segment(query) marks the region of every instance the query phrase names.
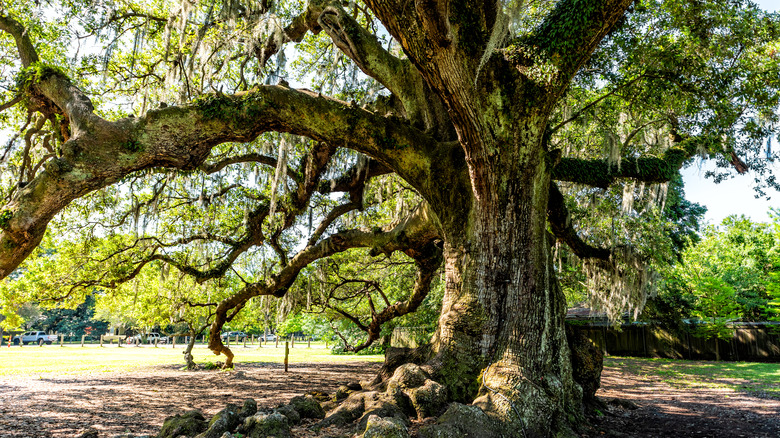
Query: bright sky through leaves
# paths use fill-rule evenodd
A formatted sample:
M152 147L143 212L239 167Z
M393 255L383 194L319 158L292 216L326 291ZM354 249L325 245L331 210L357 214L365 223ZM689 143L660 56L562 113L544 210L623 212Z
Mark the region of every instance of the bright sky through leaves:
M686 199L703 205L708 208L705 218L710 224L719 225L726 216L743 214L755 221L770 222L769 208L780 208L780 193L770 189L766 197L756 198L756 193L753 189L753 177L750 173L743 175L739 175L715 185L712 179L705 179L704 175L707 170L715 169L714 163L700 163L682 170L685 185ZM780 11L780 0L757 0L756 3L763 9L769 11ZM774 148L780 147L780 142L777 138L773 138L772 144ZM776 162L775 169L780 171L780 165Z

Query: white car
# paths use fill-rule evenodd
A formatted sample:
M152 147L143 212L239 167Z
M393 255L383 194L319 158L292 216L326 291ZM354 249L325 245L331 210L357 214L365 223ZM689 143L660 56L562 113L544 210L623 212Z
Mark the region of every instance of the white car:
M168 337L160 335L161 334L153 332L146 335L147 341L150 344L154 344L156 339L157 343L164 344L168 342Z
M160 333L153 332L144 335L140 334L135 335L127 338L126 343L129 344L138 344L142 343L143 339L146 339L147 343L154 344L156 339L158 343L164 344L168 342L168 338L159 334Z

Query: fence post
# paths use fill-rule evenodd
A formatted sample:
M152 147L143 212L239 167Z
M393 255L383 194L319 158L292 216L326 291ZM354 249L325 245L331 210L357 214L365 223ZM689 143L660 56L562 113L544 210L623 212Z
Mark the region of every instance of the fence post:
M172 341L172 348L175 348L176 344L176 337L175 335L171 337Z
M100 346L102 349L103 345L103 335L100 335Z
M284 368L284 372L287 373L288 371L288 366L289 348L289 344L286 340L285 342L285 349Z
M279 344L279 338L277 335L276 339L276 343L275 348L278 348Z
M690 338L690 335L687 329L686 330L685 334L686 336L687 347L688 353L688 360L692 360L692 350Z
M295 335L291 335L292 342L291 343L291 348L294 348L295 342Z
M155 337L154 342L154 347L156 348L158 347L158 343L159 337Z
M82 335L81 340L81 346L83 349L84 345L85 337L87 335Z
M246 337L244 337L243 342L243 348L246 348Z
M311 348L311 335L308 339L308 343L307 348Z

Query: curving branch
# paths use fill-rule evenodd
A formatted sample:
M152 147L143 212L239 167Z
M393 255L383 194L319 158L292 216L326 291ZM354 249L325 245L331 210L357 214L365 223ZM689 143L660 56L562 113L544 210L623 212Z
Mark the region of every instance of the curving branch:
M225 158L213 163L205 163L199 166L198 169L207 174L212 174L220 171L226 167L235 164L253 162L267 165L271 167L276 167L278 162L276 158L256 153L250 153L242 155ZM288 166L287 171L287 176L296 182L300 182L300 177L298 173Z
M5 103L0 104L0 112L1 112L5 110L14 106L23 100L23 98L20 94L11 100Z
M0 31L3 31L9 34L14 38L21 63L23 67L28 67L39 61L38 55L30 38L23 25L10 16L0 15Z
M48 161L41 172L25 187L17 191L3 210L6 220L0 223L0 278L8 275L38 244L50 219L73 200L89 192L109 185L135 171L155 167L164 167L190 170L202 165L214 145L230 141L247 142L268 131L288 132L308 137L324 143L344 145L372 156L384 165L397 170L407 180L416 181L420 190L428 186L430 163L429 152L438 144L432 138L398 119L382 117L360 108L304 90L296 90L278 86L265 86L235 95L209 95L183 107L169 107L151 111L144 117L107 121L94 114L91 102L65 75L54 69L45 69L43 74L36 74L29 91L50 103L53 108L64 113L69 119L72 130L70 139L62 145L62 156ZM413 161L417 166L404 166Z
M325 232L330 225L338 218L352 211L360 209L361 204L351 199L351 202L334 207L319 224L310 237L308 241L307 246L315 245L319 239Z
M560 122L551 128L548 135L551 136L567 124L578 119L581 115L589 109L598 104L598 103L620 91L631 86L635 83L644 78L645 74L643 73L624 83L618 85L602 95L586 104L576 111L568 118Z
M285 44L292 42L301 42L307 33L316 23L316 18L312 19L311 15L307 10L304 13L293 18L292 22L282 30L281 35L271 35L261 44L257 44L254 49L254 54L261 66L265 66L269 59L281 50Z
M341 2L330 0L312 0L309 4L309 14L317 17L318 28L315 33L321 29L328 34L335 45L367 75L375 79L389 90L393 95L399 99L406 117L413 123L426 129L438 131L439 135L445 136L450 125L441 101L427 86L423 77L408 59L401 59L391 54L381 45L376 36L369 32L351 15L342 7Z
M548 70L551 68L556 72L551 76L542 75L559 93L564 91L571 79L586 62L602 39L615 27L634 0L565 0L558 2L539 27L526 37L515 42L513 48L509 50L510 56L518 67L533 76L536 69ZM549 65L539 65L540 61Z
M360 344L353 346L346 344L348 351L358 352L368 347L380 337L382 325L394 319L413 312L417 310L429 293L432 282L442 261L442 250L431 242L427 247L428 254L419 256L415 261L417 268L413 289L408 299L387 305L381 311L377 311L372 302L371 309L371 320L368 325L358 324L359 328L367 333L367 337ZM357 318L343 311L338 311L352 321L358 320Z
M572 225L570 215L565 203L564 197L555 183L551 182L550 186L548 206L547 214L551 232L558 239L562 241L570 247L575 255L583 259L598 259L604 261L609 261L611 254L610 249L590 245L579 236Z
M253 297L267 295L283 297L302 269L315 261L352 248L372 248L372 254L375 254L400 250L416 260L436 260L438 248L432 243L441 236L439 223L427 205L423 203L410 214L407 218L388 230L365 231L359 230L347 230L339 232L301 250L277 273L269 276L261 282L247 284L241 291L219 303L211 329L211 333L219 333L222 327L236 311L244 306ZM229 348L223 345L218 336L209 339L209 347L216 355L225 354L227 358L225 366L231 367L233 355ZM415 305L412 303L407 306L399 305L396 311L402 311ZM421 284L421 293L424 288Z

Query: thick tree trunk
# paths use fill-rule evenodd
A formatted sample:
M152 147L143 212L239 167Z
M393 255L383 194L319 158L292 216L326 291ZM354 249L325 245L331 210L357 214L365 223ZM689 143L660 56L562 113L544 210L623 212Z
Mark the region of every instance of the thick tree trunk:
M430 362L438 381L447 386L453 400L474 404L501 422L509 436L566 436L571 434L570 424L581 415L581 388L573 381L570 356L565 334L565 298L556 282L551 253L551 242L546 227L546 214L549 185L549 173L542 148L531 148L539 151L513 161L513 168L494 172L490 178L494 185L487 190L491 195L476 200L464 230L446 230L445 245L446 286L442 312L433 342L434 357Z

